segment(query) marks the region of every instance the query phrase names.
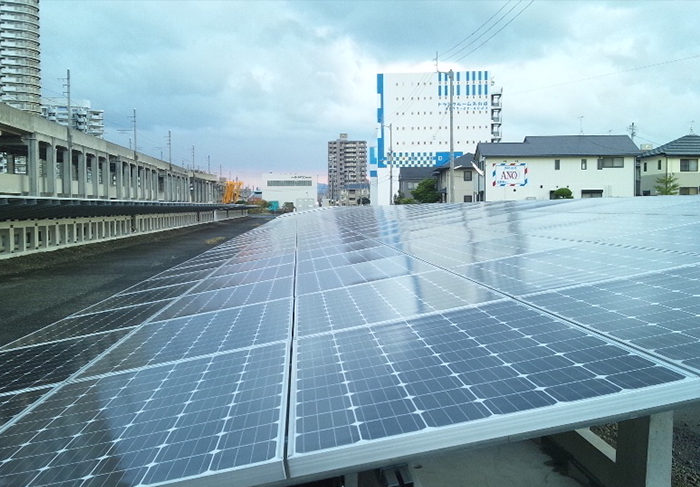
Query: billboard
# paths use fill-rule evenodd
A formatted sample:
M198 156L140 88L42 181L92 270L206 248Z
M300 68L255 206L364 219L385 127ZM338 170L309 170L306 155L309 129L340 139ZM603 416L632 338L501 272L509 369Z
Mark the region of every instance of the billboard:
M528 181L528 171L526 163L494 163L492 171L492 186L498 186L502 187L509 186L526 186Z

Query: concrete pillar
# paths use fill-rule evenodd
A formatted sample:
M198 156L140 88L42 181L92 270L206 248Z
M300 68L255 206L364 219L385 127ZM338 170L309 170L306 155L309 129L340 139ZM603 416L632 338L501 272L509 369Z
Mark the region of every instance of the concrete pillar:
M673 412L669 411L631 420L620 422L618 426L618 434L616 464L618 468L618 486L623 487L671 487L671 479L673 430Z
M107 155L97 155L98 166L101 176L101 193L100 191L95 195L104 199L109 199L110 187L111 187L110 172L109 168L110 166L109 160Z
M91 181L90 196L93 198L97 198L99 194L99 184L101 176L100 165L96 154L89 154L89 159L88 160L90 168L91 177Z
M138 167L134 164L129 164L129 169L131 177L130 178L130 199L134 200L138 200Z
M77 177L78 181L77 196L81 198L87 197L87 168L86 155L82 152L76 150L76 155L78 163L77 166Z
M72 164L72 150L67 149L63 151L62 181L62 188L64 197L68 197L72 196L72 175L73 171Z
M114 162L115 163L116 177L116 199L120 200L124 199L123 186L124 183L123 164L121 160L117 158Z
M575 458L576 464L597 480L598 484L605 487L671 487L671 477L673 430L673 413L670 411L625 421L618 422L617 448L613 449L588 429L578 430L554 435L547 437Z
M48 144L46 151L46 184L45 191L48 196L57 197L57 183L56 160L55 154L56 150L54 146Z
M28 137L25 137L28 152L27 161L27 173L29 180L29 186L28 190L29 196L40 196L40 176L39 153L39 144L34 133Z

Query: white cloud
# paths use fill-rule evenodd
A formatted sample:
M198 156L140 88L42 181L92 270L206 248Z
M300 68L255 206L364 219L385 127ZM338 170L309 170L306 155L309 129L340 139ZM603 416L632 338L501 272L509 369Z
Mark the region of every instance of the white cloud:
M377 73L434 71L434 55L459 44L450 57L441 54L440 69L489 69L504 89L504 140L520 140L527 135L578 133L582 122L585 133L623 133L634 120L641 136L660 144L684 135L700 110L700 58L672 61L698 55L695 20L700 12L700 3L687 1L646 1L529 2L389 0L315 1L141 0L42 0L42 70L46 96L60 96L67 67L71 69L73 97L90 99L94 107L104 109L109 135L126 146L130 119L134 106L138 112L139 147L156 156L163 147L168 130L173 132L174 162L189 161L195 144L196 164L204 165L208 154L224 169L258 180L260 172L287 170L325 174L327 142L342 132L374 142ZM513 7L513 11L487 33L483 24L503 7L495 19Z

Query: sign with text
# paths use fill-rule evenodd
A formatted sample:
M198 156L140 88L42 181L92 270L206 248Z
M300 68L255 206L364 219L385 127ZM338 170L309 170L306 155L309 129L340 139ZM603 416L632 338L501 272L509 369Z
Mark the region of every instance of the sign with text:
M492 186L526 186L528 181L528 171L526 163L494 163L492 173Z

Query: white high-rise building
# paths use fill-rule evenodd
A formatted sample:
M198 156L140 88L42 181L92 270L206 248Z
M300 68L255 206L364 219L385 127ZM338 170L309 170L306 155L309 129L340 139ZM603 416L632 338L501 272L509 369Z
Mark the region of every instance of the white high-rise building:
M455 158L469 152L474 152L479 142L499 142L501 138L501 102L502 88L496 86L488 71L454 71L451 82L449 73L435 72L427 73L377 74L377 91L379 96L377 154L370 162L370 180L373 194L370 198L372 204L386 205L390 203L390 193L396 194L399 190L398 179L400 167L431 167L449 163L451 142ZM450 91L451 85L453 90L452 137L450 130Z
M0 100L13 107L37 114L41 113L40 103L41 97L39 20L39 0L1 0L0 5Z
M71 127L72 128L93 136L100 137L104 136L104 110L92 110L90 101L82 99L71 99L71 110L70 115L72 120ZM45 98L41 108L42 117L68 127L68 102L66 98Z

